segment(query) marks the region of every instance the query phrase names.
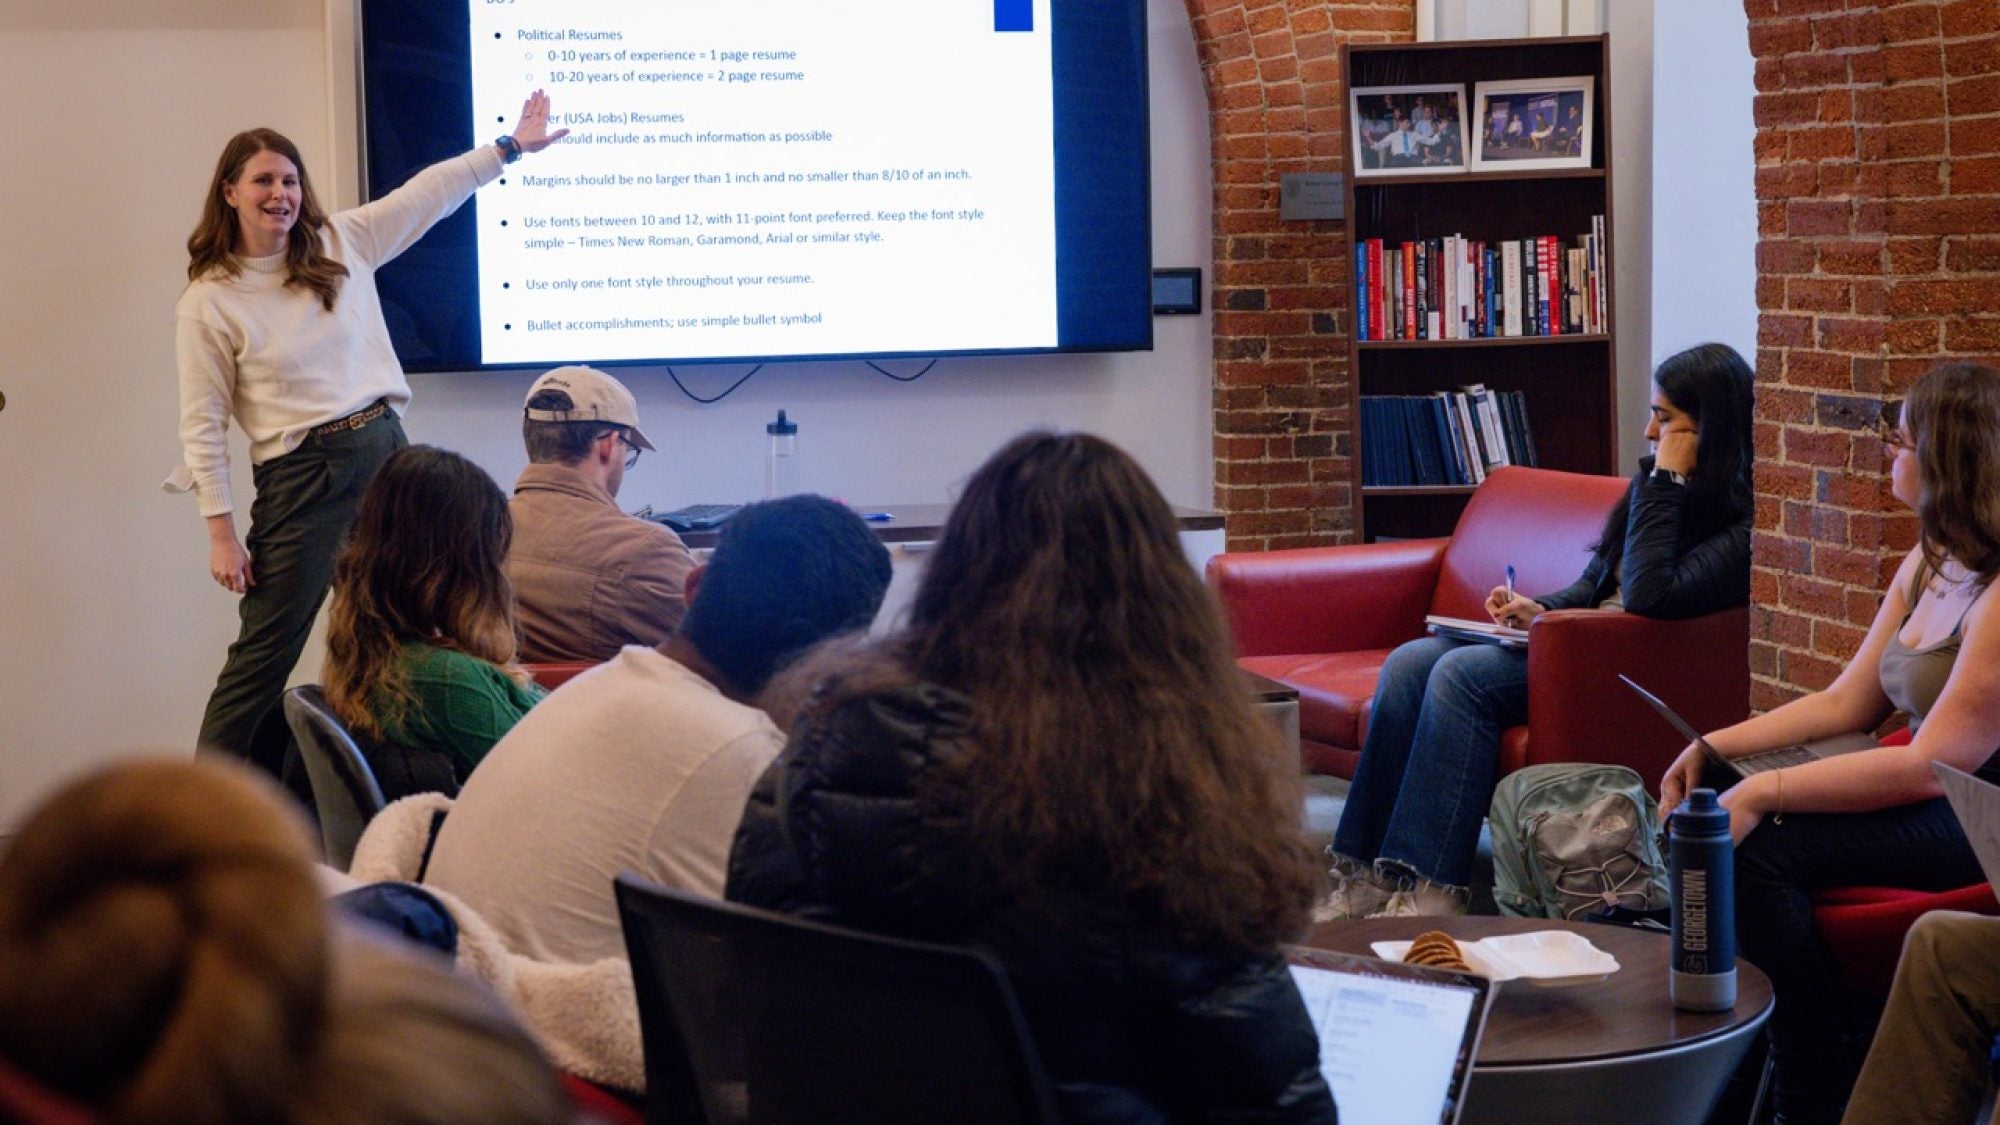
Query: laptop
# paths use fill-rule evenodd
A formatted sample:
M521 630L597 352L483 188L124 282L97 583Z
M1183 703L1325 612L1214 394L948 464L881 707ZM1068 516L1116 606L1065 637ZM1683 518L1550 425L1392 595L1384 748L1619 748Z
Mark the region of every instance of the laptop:
M1734 758L1725 757L1708 743L1699 732L1661 700L1621 673L1618 678L1693 743L1698 745L1711 762L1744 778L1758 773L1805 764L1825 758L1873 748L1880 744L1868 733L1854 732Z
M2000 786L1941 762L1933 761L1932 767L1943 786L1945 794L1996 895L2000 895Z
M1459 1118L1491 997L1492 983L1485 977L1314 949L1289 949L1290 968L1319 1037L1322 1072L1334 1094L1342 1120L1380 1125L1451 1125Z
M1528 631L1494 623L1436 615L1425 617L1425 625L1430 634L1458 640L1484 643L1516 648L1527 647Z

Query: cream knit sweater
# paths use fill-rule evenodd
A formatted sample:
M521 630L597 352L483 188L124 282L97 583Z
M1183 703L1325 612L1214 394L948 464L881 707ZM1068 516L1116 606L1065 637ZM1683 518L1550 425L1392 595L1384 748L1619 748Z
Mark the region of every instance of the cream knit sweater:
M390 342L374 280L375 270L409 247L435 223L457 209L476 189L497 177L503 165L497 147L488 145L432 165L377 201L331 216L324 230L325 252L350 270L331 312L310 289L285 287L284 255L236 259L242 271L233 277L214 271L189 285L176 305L183 467L168 478L169 491L195 490L203 517L233 511L226 430L232 417L249 438L252 463L261 463L296 449L311 429L385 399L400 413L410 398L410 389Z

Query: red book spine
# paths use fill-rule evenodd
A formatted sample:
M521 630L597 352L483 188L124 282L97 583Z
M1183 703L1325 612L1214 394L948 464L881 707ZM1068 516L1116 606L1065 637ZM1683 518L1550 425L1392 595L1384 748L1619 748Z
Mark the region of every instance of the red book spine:
M1548 304L1550 314L1548 319L1550 336L1563 334L1564 315L1561 276L1561 254L1555 236L1543 236L1540 240L1542 261L1546 262L1544 274Z
M1372 341L1385 340L1384 315L1384 289L1385 275L1383 269L1383 241L1379 238L1367 239L1369 279L1369 306L1367 313L1369 320L1368 338Z
M1409 340L1416 338L1416 242L1403 242L1402 247L1402 339Z

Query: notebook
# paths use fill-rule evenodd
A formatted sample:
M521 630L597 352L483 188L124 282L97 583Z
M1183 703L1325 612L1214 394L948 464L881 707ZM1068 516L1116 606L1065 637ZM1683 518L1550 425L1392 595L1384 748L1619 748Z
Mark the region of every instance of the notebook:
M1431 614L1424 619L1428 633L1453 639L1518 648L1528 645L1528 631L1492 623Z
M1485 977L1320 950L1290 949L1291 971L1319 1037L1322 1072L1333 1092L1342 1120L1377 1125L1451 1125L1458 1120L1490 1001L1492 984Z
M1932 767L1943 786L1945 794L1996 895L2000 895L2000 787L1944 763L1933 761Z
M1693 743L1698 745L1711 762L1733 772L1740 778L1763 772L1809 763L1820 759L1873 748L1879 745L1870 734L1855 732L1733 758L1726 757L1716 750L1688 723L1661 700L1621 673L1618 678Z

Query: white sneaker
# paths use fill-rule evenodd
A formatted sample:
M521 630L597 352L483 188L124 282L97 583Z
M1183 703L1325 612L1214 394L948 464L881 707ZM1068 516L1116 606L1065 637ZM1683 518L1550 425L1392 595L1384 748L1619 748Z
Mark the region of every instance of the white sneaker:
M1466 914L1466 893L1428 882L1423 882L1410 889L1396 891L1389 895L1382 907L1366 917L1384 918L1430 916L1453 916Z
M1393 888L1378 878L1370 866L1337 854L1332 854L1333 864L1329 871L1332 887L1329 896L1314 909L1314 922L1323 922L1363 918L1382 908L1391 896Z

